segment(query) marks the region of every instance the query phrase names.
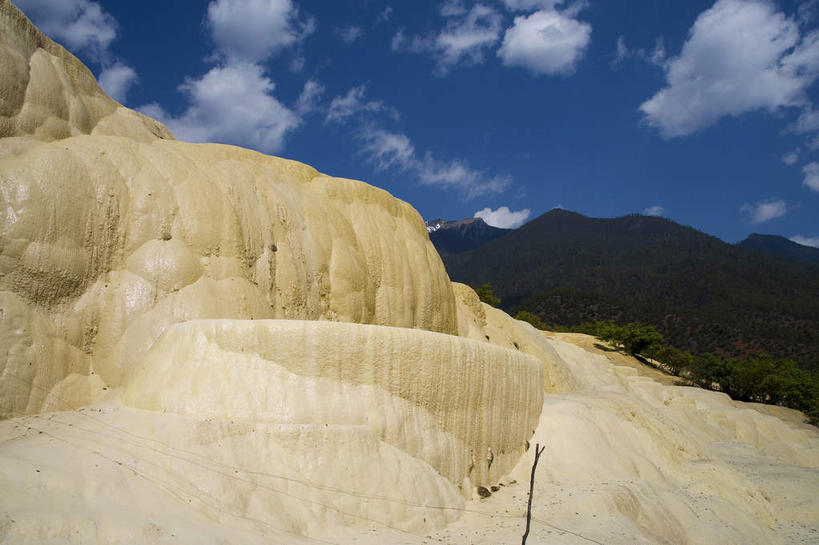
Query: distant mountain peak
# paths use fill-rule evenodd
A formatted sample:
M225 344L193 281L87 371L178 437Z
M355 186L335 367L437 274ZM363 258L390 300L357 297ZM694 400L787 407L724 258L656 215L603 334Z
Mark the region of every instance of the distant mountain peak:
M482 218L477 218L473 217L460 220L451 221L440 218L433 220L429 220L425 222L427 227L428 232L434 232L443 229L460 229L474 224L480 228L483 228L483 226L490 227Z
M448 222L442 218L432 220L428 220L425 222L428 232L434 232L438 230L444 226Z
M803 263L815 265L819 265L819 249L809 246L803 245L781 236L753 233L744 240L735 245L743 248L774 255L786 259Z
M819 362L819 280L814 267L729 244L715 237L669 219L633 214L615 218L591 218L564 210L551 210L522 226L469 251L441 255L451 280L475 286L489 282L506 310L532 312L551 325L574 326L588 321L613 320L621 324L636 321L655 325L671 345L698 353L713 352L729 357L743 357L762 352L813 367ZM781 239L790 247L819 252Z
M490 226L481 218L472 217L453 221L448 221L441 218L425 222L431 240L440 254L448 254L457 253L473 249L485 243L500 237L511 230Z

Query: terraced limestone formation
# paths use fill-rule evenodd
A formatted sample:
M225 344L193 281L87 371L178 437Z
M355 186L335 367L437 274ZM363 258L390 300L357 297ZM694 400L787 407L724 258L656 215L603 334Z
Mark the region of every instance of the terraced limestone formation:
M79 61L40 33L8 0L0 2L0 316L0 542L11 543L493 543L517 541L522 529L532 442L546 443L535 493L532 543L807 543L819 533L819 437L815 430L709 392L659 384L578 347L553 339L481 302L469 287L450 282L417 211L386 193L361 182L328 177L305 165L230 146L176 142L163 126L110 100Z

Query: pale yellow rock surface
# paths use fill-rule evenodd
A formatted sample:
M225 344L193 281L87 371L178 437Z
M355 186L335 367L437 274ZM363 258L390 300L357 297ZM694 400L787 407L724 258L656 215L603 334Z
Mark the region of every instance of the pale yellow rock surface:
M53 344L58 338L94 363L84 371L98 373L109 387L118 387L125 373L163 331L173 323L198 318L290 318L379 324L449 333L457 333L455 299L441 261L427 237L422 219L412 208L383 191L355 181L327 177L302 164L223 145L198 145L158 140L150 145L119 137L77 136L49 144L30 140L0 158L0 185L4 198L0 289L26 301L29 314L39 316L49 327L47 335L31 337L30 344ZM9 358L9 366L18 374L32 363L35 376L51 365L50 360ZM6 312L4 320L32 321ZM14 403L13 411L37 405Z
M521 539L533 442L548 445L537 474L531 544L791 544L819 542L819 434L789 413L735 402L720 394L662 384L579 346L555 340L485 304L467 286L451 284L415 210L385 192L356 181L327 177L305 165L229 146L177 143L162 125L121 107L101 92L86 67L35 29L7 0L0 0L0 323L0 517L0 543L365 543L512 543ZM477 485L495 490L489 499L479 499Z
M76 58L37 30L9 0L0 0L0 117L0 137L30 135L40 140L51 141L81 134L117 135L143 141L174 138L161 123L119 105L100 89L92 73Z
M495 483L517 463L538 421L543 399L542 380L543 366L539 359L521 352L445 334L391 327L341 323L282 320L219 320L186 322L172 327L155 343L125 385L121 403L153 412L170 412L196 418L275 424L366 428L377 438L432 466L441 475L470 495L474 486Z

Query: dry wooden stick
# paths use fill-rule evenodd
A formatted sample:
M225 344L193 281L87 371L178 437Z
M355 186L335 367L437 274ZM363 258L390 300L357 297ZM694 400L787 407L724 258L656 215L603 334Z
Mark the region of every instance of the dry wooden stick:
M535 473L539 458L542 453L545 449L545 446L541 448L539 444L536 444L535 452L535 456L532 468L530 482L530 486L527 513L526 528L522 538L522 545L525 545L530 530L531 514L533 491L535 477Z

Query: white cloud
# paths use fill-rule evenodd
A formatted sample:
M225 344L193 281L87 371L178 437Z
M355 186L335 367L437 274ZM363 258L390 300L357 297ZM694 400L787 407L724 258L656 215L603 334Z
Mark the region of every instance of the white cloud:
M428 152L423 160L414 164L421 184L441 187L458 189L469 199L488 194L500 193L507 189L511 183L511 178L507 176L487 176L482 172L471 168L465 161L459 160L442 161L433 158Z
M663 39L659 37L656 42L655 47L649 55L645 55L644 58L649 62L658 66L665 66L666 62L666 52ZM642 54L642 49L638 51Z
M302 116L317 109L322 94L324 93L325 89L318 81L311 79L306 82L296 104L295 110L298 115Z
M134 84L138 82L138 77L133 68L117 61L116 63L103 69L98 78L98 83L103 90L116 101L121 103L125 103L128 92Z
M633 53L631 51L626 45L624 37L622 35L618 37L616 44L616 52L613 64L617 65L622 63L626 60L631 57Z
M806 0L798 7L798 14L800 21L804 24L808 24L819 19L819 0Z
M747 215L750 222L756 224L765 222L778 217L784 216L789 211L785 200L769 199L753 205L746 203L741 207L741 211Z
M369 101L365 100L366 88L365 84L350 89L344 96L338 96L332 99L328 112L325 118L325 123L340 123L345 121L354 115L362 112L375 113L383 110L385 107L382 101Z
M315 24L312 18L302 22L298 20L298 11L290 0L214 0L209 3L207 11L207 25L219 52L230 61L257 62L265 59L285 48L297 44L314 30Z
M529 15L515 17L513 26L506 31L501 48L497 51L505 66L517 66L525 68L537 75L569 74L574 71L578 62L583 56L589 44L592 28L588 23L579 21L564 13L554 11L542 10Z
M492 7L482 4L476 4L468 11L459 9L457 4L448 3L441 9L447 20L445 27L438 32L421 36L416 36L409 40L400 30L393 39L391 45L393 51L407 50L412 52L430 54L436 60L436 75L445 75L458 64L470 65L483 63L484 51L499 41L501 26L501 15Z
M349 44L354 42L360 38L363 33L361 27L357 26L350 25L342 28L337 29L337 33L341 38L344 42Z
M805 246L809 246L819 248L819 237L805 237L801 235L794 235L790 240L797 243Z
M45 33L71 50L79 52L83 51L87 53L95 60L105 60L109 55L109 46L116 37L118 26L116 20L108 13L104 11L98 2L87 0L15 0L15 4Z
M503 0L503 2L509 10L516 11L550 10L555 8L559 5L563 3L563 0Z
M796 121L791 127L791 131L801 134L809 133L819 131L819 110L810 107L804 109Z
M511 229L516 228L523 224L529 217L531 213L530 209L525 209L518 211L511 211L507 206L502 206L497 209L493 210L487 207L474 213L474 217L483 219L490 226L507 229Z
M797 163L801 152L802 151L798 148L790 152L784 154L781 158L782 162L786 164L791 166Z
M461 16L467 12L462 0L445 0L441 5L439 11L442 17L448 17Z
M390 132L379 128L367 127L357 135L363 142L363 150L368 156L370 161L376 164L379 169L385 169L395 166L404 171L412 166L415 160L415 150L409 138L404 134Z
M155 105L149 105L140 109L144 113L159 118L179 139L194 142L219 142L239 145L265 152L274 152L281 149L285 135L300 124L298 115L280 103L272 94L274 83L265 76L261 67L251 63L237 63L214 68L199 79L188 78L179 89L188 97L189 107L180 117L169 116Z
M659 129L666 138L684 136L711 125L726 115L736 116L758 109L774 110L781 107L800 105L806 102L805 89L813 83L819 73L819 31L800 38L798 23L779 12L769 0L718 0L712 7L699 15L679 56L669 61L666 66L667 86L640 106L647 123Z
M647 216L654 216L658 217L663 215L665 211L664 207L657 205L646 208L643 210L643 214Z
M316 80L308 80L292 108L284 105L274 96L275 84L266 74L261 63L285 48L297 46L316 28L313 19L299 20L298 11L290 0L212 0L207 7L206 25L216 46L216 52L209 60L221 62L200 77L187 77L179 89L187 97L188 106L180 116L170 116L157 104L147 104L139 110L164 122L179 139L194 142L216 142L239 145L268 153L281 151L286 135L300 125L303 116L317 108L323 88ZM303 55L297 47L290 68L297 72L303 66Z
M619 36L616 45L615 56L612 64L615 66L619 65L631 58L636 58L648 63L660 66L665 66L666 60L666 52L662 38L657 39L654 48L650 53L641 48L637 49L630 49L626 44L624 36Z
M378 24L384 23L389 21L391 17L393 10L392 6L387 6L379 15L376 19L375 23Z
M416 176L420 185L432 186L458 190L468 199L487 194L503 192L510 184L512 179L507 176L488 176L484 173L470 167L464 160L440 160L427 153L423 158L419 158L410 139L402 133L391 132L375 126L367 126L357 136L362 142L362 150L371 162L379 169L397 168Z
M819 192L819 162L811 162L803 167L803 171L804 177L803 184L811 189L811 190Z
M408 41L407 37L404 33L404 29L402 28L394 35L391 41L391 51L396 52L402 51L406 45Z

